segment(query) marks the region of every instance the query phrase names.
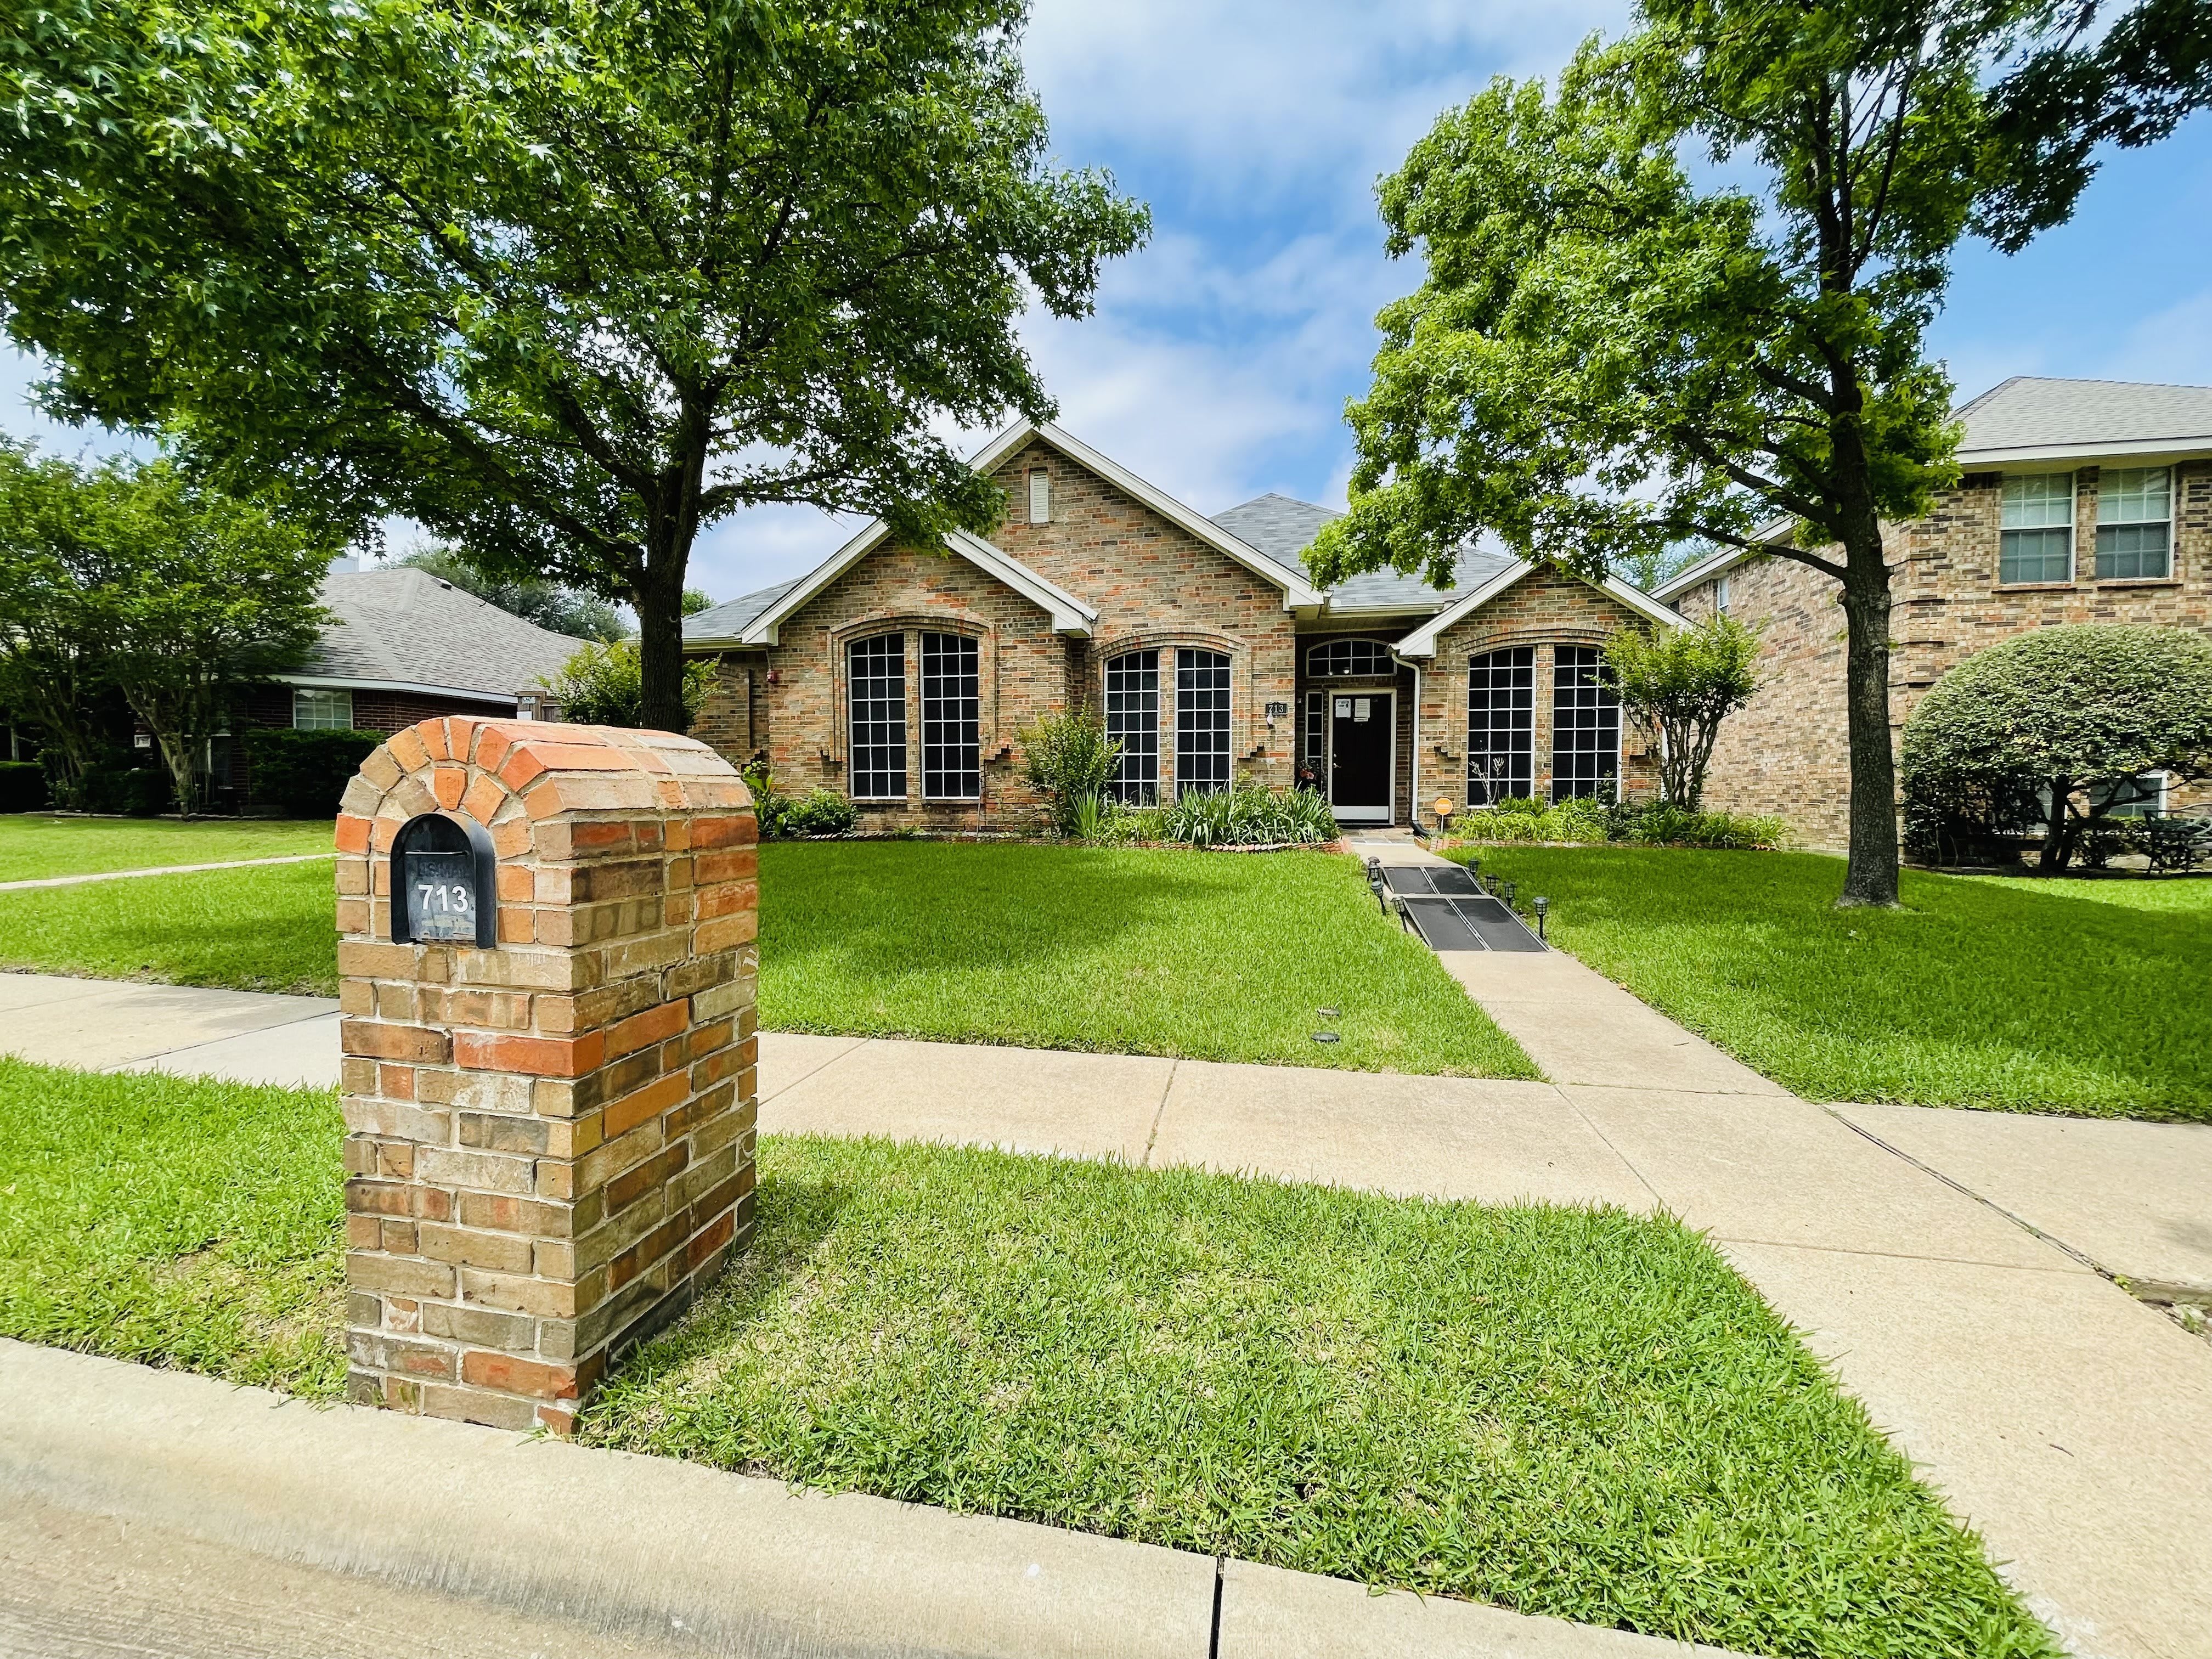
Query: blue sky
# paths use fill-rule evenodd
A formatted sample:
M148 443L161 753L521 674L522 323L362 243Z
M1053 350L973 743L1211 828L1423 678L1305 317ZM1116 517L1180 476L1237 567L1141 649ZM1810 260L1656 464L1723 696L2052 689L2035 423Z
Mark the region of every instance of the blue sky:
M1584 33L1624 27L1627 6L1582 1L1485 7L1435 0L1039 0L1024 52L1063 164L1104 166L1154 210L1153 242L1107 273L1097 315L1077 324L1035 319L1024 333L1070 430L1202 511L1214 512L1268 489L1340 505L1352 453L1340 409L1364 388L1377 309L1419 280L1416 266L1385 258L1372 189L1438 114L1499 75L1554 74ZM2212 384L2212 118L2198 116L2160 147L2110 157L2072 222L2012 258L1969 246L1933 340L1965 398L2016 373ZM842 540L846 530L810 509L742 514L712 529L695 554L694 582L721 599L800 573ZM0 373L0 422L73 453L87 441L40 422L23 401L29 367Z

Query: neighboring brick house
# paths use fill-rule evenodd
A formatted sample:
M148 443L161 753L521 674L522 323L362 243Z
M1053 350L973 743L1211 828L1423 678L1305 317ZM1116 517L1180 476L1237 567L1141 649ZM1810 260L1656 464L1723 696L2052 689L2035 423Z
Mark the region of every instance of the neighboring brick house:
M877 520L806 575L702 612L686 622L686 651L718 662L714 688L692 731L736 762L763 757L787 792L829 787L860 805L866 828L1029 829L1040 805L1022 776L1020 736L1042 714L1095 708L1124 748L1112 793L1135 805L1243 781L1322 788L1345 823L1433 822L1434 801L1649 790L1655 768L1596 672L1595 651L1621 625L1680 626L1676 614L1620 582L1593 585L1493 555L1465 554L1450 591L1389 572L1357 578L1324 593L1311 585L1299 556L1332 512L1272 494L1206 519L1054 427L1019 423L972 461L1006 491L1007 515L988 539L956 532L939 550L904 547Z
M1884 529L1893 573L1891 716L1894 732L1945 671L1985 646L2035 627L2089 622L2167 625L2212 632L2212 388L2014 377L1961 407L1960 479L1923 519ZM1724 611L1761 631L1764 684L1750 705L1726 723L1715 751L1707 804L1730 811L1780 813L1809 846L1838 848L1847 841L1849 775L1844 707L1844 625L1835 581L1794 560L1732 551L1688 568L1656 591L1692 620ZM2164 788L2166 808L2190 808L2209 799L2203 787Z

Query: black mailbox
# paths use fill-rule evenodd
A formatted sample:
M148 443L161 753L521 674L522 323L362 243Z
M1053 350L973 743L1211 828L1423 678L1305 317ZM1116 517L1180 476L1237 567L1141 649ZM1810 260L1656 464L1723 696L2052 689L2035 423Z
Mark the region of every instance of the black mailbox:
M433 812L413 818L402 827L393 841L392 854L392 938L398 943L462 943L489 949L497 944L495 852L487 831L471 819Z

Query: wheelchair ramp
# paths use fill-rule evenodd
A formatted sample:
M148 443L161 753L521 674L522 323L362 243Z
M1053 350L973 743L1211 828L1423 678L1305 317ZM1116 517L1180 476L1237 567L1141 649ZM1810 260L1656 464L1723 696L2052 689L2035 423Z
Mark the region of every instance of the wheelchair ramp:
M1400 866L1382 867L1386 890L1402 904L1401 915L1431 948L1437 951L1544 951L1548 949L1501 900L1486 892L1468 871L1459 866Z

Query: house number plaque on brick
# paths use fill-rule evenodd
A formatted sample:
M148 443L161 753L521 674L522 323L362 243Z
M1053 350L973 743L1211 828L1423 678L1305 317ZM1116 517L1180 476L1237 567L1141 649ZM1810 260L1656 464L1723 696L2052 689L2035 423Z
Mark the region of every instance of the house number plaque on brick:
M392 935L396 943L459 943L489 949L496 944L495 856L488 834L471 820L432 812L412 818L400 830L392 844Z

